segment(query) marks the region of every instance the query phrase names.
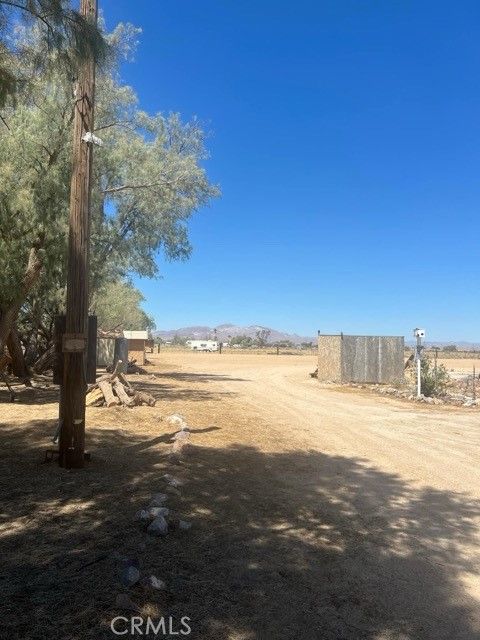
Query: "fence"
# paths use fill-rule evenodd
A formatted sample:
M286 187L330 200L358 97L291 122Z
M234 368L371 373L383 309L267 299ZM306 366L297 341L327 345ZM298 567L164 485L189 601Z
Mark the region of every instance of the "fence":
M404 380L404 338L397 336L356 336L339 334L341 335L318 335L318 381L378 383L398 383Z

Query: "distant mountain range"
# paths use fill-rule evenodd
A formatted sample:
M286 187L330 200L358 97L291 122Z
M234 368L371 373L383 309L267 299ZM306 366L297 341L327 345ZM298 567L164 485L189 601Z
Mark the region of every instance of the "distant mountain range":
M166 341L172 340L176 335L183 338L202 339L214 339L215 335L218 341L224 342L228 342L231 337L243 335L255 338L258 331L266 330L271 332L267 341L271 343L288 340L295 344L314 341L314 337L305 337L280 331L259 325L241 326L230 324L223 324L216 327L198 326L183 327L177 329L152 331L153 337L159 337Z
M469 342L463 341L446 341L448 342L440 341L427 341L424 343L427 348L438 347L442 349L447 346L451 346L455 345L458 351L473 351L480 350L480 343ZM410 346L415 345L415 340L408 339L404 343Z
M271 343L283 341L290 341L295 344L300 344L304 342L316 342L316 337L310 336L301 336L297 334L292 334L267 327L259 325L240 326L231 324L223 324L216 327L200 326L192 326L166 330L157 330L152 332L153 337L159 337L166 341L172 340L176 335L181 338L202 339L214 339L215 335L218 340L222 342L228 342L231 337L242 335L255 338L258 331L266 330L271 332L267 341ZM476 350L480 350L480 343L461 341L428 341L424 344L428 347L436 346L441 349L446 346L451 345L455 345L459 351L463 350L467 351ZM411 346L416 342L411 339L407 339L406 344Z

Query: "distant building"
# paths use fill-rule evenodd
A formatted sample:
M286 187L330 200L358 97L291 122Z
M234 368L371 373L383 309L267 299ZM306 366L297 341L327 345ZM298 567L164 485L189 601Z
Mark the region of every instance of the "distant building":
M128 356L130 360L135 360L137 365L142 366L146 363L145 353L146 343L149 342L148 331L132 331L126 330L122 332L124 336L128 341Z

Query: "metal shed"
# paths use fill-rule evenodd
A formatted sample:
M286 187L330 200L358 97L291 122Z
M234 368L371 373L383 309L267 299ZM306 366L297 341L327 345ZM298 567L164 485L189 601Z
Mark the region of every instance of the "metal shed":
M404 336L364 336L337 334L333 335L318 335L318 380L344 383L348 382L392 384L402 382L404 378Z

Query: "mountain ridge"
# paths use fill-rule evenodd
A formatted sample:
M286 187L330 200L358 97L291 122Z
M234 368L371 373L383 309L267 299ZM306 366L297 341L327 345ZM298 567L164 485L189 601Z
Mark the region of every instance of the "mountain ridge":
M201 339L214 339L216 330L216 336L219 341L228 342L230 337L245 335L255 339L257 331L268 330L270 333L268 340L269 343L284 341L290 341L295 344L300 344L303 342L315 342L317 337L311 336L304 336L294 333L290 333L257 324L242 326L229 323L223 323L214 327L203 325L195 325L174 329L156 330L152 332L152 337L159 337L166 341L171 340L177 335L182 338ZM446 346L455 345L459 351L464 350L480 350L480 343L461 340L457 341L426 341L424 345L428 347L437 346L441 349ZM408 337L405 342L406 346L411 346L416 342Z
M269 343L284 341L288 340L295 344L300 344L303 342L312 342L316 338L303 336L293 333L289 333L270 328L262 325L256 325L240 326L228 323L224 323L213 327L198 325L167 330L156 330L152 332L152 336L161 338L164 340L172 340L176 335L181 338L202 339L212 339L216 336L219 341L228 342L230 338L243 335L255 338L258 331L266 330L270 332L268 339Z

